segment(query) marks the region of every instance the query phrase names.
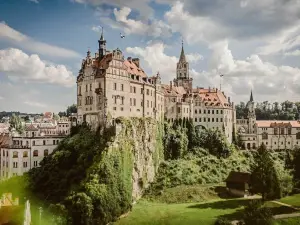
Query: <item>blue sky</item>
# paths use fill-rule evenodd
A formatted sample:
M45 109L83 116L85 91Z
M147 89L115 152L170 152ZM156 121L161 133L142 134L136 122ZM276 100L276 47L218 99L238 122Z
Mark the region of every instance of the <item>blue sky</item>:
M255 100L282 101L288 99L300 102L300 71L299 67L300 47L300 1L263 0L234 0L230 1L212 0L184 0L180 1L168 0L8 0L0 0L0 110L14 110L28 112L61 111L76 101L76 77L82 61L89 47L94 54L98 50L99 26L103 26L108 49L120 48L126 56L140 57L142 68L151 76L159 71L165 84L175 77L176 63L179 57L182 38L190 67L190 73L194 79L194 86L210 87L220 87L220 73L226 74L222 81L224 91L236 102L248 100L250 91L253 88ZM125 34L125 39L120 39L120 33Z

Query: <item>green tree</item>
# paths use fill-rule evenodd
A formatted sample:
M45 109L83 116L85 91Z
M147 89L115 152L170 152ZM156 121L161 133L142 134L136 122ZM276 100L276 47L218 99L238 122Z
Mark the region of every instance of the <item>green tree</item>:
M10 119L10 123L9 121L10 125L9 129L11 132L14 128L18 133L22 134L24 132L24 128L22 124L22 121L20 117L15 115L16 114L12 114L11 118Z
M293 174L295 186L296 188L300 188L300 148L298 147L297 146L294 150L294 153L291 160L292 162Z
M269 208L263 207L263 202L262 202L259 200L251 200L247 206L245 208L243 218L243 223L241 224L248 225L272 225L273 223L272 213L271 212Z
M69 116L73 113L77 113L77 106L78 105L74 104L70 106L69 105L66 111L67 116Z
M254 193L261 193L263 201L273 199L280 198L281 196L281 190L280 183L279 179L272 156L264 144L262 144L257 151L254 157L254 162L252 166L251 167L251 178L252 188Z
M214 155L218 157L225 157L229 156L229 146L227 141L226 138L221 131L217 130L210 130L212 129L205 130L205 129L201 131L198 138L200 147L204 148L209 150L210 154Z

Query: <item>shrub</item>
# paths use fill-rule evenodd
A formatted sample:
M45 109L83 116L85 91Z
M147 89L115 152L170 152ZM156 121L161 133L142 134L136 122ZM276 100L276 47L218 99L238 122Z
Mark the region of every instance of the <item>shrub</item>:
M262 207L263 204L261 200L253 200L249 202L249 203L245 208L244 212L243 221L244 225L272 225L273 221L272 214L270 209L265 207Z
M215 222L215 225L231 225L232 224L228 219L224 218L220 218L216 220L218 221Z

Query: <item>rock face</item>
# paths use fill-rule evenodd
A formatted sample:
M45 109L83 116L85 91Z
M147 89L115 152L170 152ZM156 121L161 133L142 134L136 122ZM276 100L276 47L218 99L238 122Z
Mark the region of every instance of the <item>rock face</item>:
M128 119L120 118L116 120L116 136L113 145L113 150L120 149L124 151L130 151L132 154L132 162L133 166L132 173L132 200L135 201L139 199L142 195L144 189L148 187L151 182L153 182L154 178L160 162L163 157L162 126L159 122L149 118L136 118ZM125 145L128 148L124 148Z

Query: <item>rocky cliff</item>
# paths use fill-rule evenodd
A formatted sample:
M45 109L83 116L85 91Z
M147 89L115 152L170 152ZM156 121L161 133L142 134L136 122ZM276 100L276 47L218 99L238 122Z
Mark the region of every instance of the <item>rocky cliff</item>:
M132 161L132 177L131 181L132 185L132 200L135 201L141 197L144 189L148 187L150 183L154 181L155 174L158 168L160 160L163 159L162 126L161 124L154 120L149 118L132 118L130 119L120 118L116 120L116 136L113 142L110 146L108 152L110 154L114 151L120 151L131 156L126 158Z

